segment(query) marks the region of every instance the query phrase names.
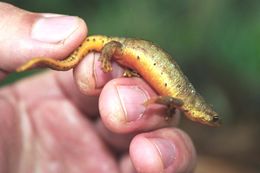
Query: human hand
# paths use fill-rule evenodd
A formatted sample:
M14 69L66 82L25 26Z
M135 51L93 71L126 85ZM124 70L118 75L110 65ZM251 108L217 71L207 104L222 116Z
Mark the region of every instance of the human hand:
M99 53L89 53L74 71L74 77L72 71L64 72L57 72L49 71L23 80L0 89L0 172L7 173L17 172L22 173L32 172L57 173L79 173L83 172L106 173L131 173L135 172L150 173L164 172L169 173L179 172L184 173L193 171L196 159L196 155L192 142L186 134L175 127L178 123L179 113L176 113L171 121L164 121L165 108L157 105L151 105L145 108L142 104L147 99L157 95L141 78L119 78L124 70L113 62L113 73L103 73L98 62ZM80 44L86 36L86 24L79 18L49 14L38 14L25 11L4 3L0 3L0 16L2 16L0 25L0 50L0 78L4 78L7 74L32 57L46 57L61 58L66 56Z

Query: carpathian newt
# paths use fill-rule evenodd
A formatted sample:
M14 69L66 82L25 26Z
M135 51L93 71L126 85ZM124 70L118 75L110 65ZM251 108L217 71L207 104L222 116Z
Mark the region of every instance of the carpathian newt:
M148 41L129 38L109 37L101 35L88 36L78 49L73 52L70 56L63 60L55 60L51 58L41 57L32 59L17 69L17 73L37 66L44 66L56 70L65 71L75 67L88 53L93 51L97 52L101 52L100 60L102 65L102 70L109 73L112 69L111 64L111 60L114 60L123 66L128 68L136 72L148 82L161 96L156 97L146 101L144 105L153 104L153 103L166 105L168 108L167 114L168 116L173 113L176 108L182 110L189 119L212 126L220 126L220 120L218 115L212 108L195 90L193 86L189 81L173 58L167 53L159 47ZM128 70L125 74L127 76L134 76L137 74Z

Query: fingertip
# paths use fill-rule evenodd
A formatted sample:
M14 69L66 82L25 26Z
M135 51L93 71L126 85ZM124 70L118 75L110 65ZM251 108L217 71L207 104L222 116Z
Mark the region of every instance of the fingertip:
M96 84L94 73L94 63L96 58L96 54L94 53L88 53L83 59L74 70L73 72L76 84L77 84L77 86L82 93L86 95L98 95L96 94L100 92L100 88L96 88Z
M114 81L119 79L115 79L106 84L105 86L100 94L99 101L99 109L100 115L105 126L109 129L114 132L118 132L125 131L124 128L121 128L125 121L125 113L122 106L121 107L121 102L118 95L115 85Z
M140 125L140 120L143 115L145 108L142 104L149 96L149 92L153 92L141 79L137 78L119 78L113 80L106 84L101 93L99 101L99 106L101 117L105 125L111 130L118 133L124 133L132 131L137 129Z
M163 164L161 159L156 148L151 142L150 140L146 138L141 135L137 135L132 141L130 145L130 151L129 149L131 159L135 168L138 171L136 172L149 173L157 173L162 171L163 169Z
M87 31L86 23L80 18L76 16L71 16L56 14L44 13L40 13L42 14L36 14L36 18L32 25L31 29L30 34L31 39L50 44L61 44L59 43L65 44L65 42L71 42L74 38L78 38L82 40L86 37Z
M101 53L92 52L88 54L87 54L85 58L81 61L75 69L74 72L76 83L79 89L83 94L88 95L98 95L101 91L103 87L106 83L114 78L121 77L123 73L123 68L118 65L117 63L113 62L112 63L113 71L108 73L103 72L101 68L101 64L99 60L100 54Z
M194 168L196 160L196 154L195 150L191 141L187 135L181 131L173 128L166 128L158 130L152 132L140 134L133 139L130 145L130 155L133 162L134 166L139 172L148 173L158 172L175 173L180 172L182 173L191 172Z

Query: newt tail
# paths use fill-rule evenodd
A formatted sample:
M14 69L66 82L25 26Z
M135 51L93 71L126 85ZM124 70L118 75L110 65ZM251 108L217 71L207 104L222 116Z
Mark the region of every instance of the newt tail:
M88 53L93 51L100 52L102 48L107 41L103 36L97 36L93 37L89 37L84 40L83 44L74 51L70 56L63 60L56 60L52 58L42 57L34 58L29 61L15 70L18 72L20 72L31 69L37 66L46 67L59 71L66 71L71 69L75 67L84 57Z

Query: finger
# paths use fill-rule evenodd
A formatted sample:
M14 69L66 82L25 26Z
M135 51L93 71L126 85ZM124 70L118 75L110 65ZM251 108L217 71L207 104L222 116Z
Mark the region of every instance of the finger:
M153 104L145 107L143 103L147 100L158 95L152 90L150 86L140 78L117 78L119 79L114 79L105 85L100 95L99 102L99 108L101 117L105 125L111 130L118 133L134 132L139 131L144 131L163 127L177 124L179 119L179 111L176 112L171 119L165 120L166 111L166 107L158 104Z
M1 15L0 26L5 26L0 28L0 70L2 74L12 71L23 63L34 57L48 57L59 58L67 56L71 52L82 42L86 35L87 30L86 25L83 20L78 17L69 16L54 14L38 13L34 13L26 11L5 3L0 3L0 17Z
M196 153L192 143L189 137L183 132L177 129L173 128L166 128L158 130L152 132L140 134L136 136L133 140L130 145L130 156L134 166L137 170L137 172L144 173L156 173L160 172L171 173L190 173L194 168L196 160Z
M102 71L101 66L101 62L98 60L101 54L93 52L95 53L89 53L80 63L75 69L74 72L75 80L78 87L81 92L87 95L99 95L103 87L106 83L114 78L122 77L123 72L123 68L116 63L112 61L112 68L113 68L112 72L106 73Z

